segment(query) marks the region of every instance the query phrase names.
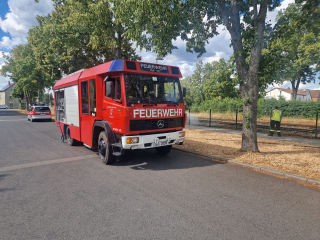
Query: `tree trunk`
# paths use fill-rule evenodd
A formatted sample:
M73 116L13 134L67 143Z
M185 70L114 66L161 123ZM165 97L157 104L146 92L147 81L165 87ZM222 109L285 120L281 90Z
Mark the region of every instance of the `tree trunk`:
M248 73L248 76L245 84L241 84L240 90L241 92L243 103L243 116L242 137L242 141L241 150L246 151L259 152L257 138L257 113L258 91L258 79L257 75Z
M118 47L114 48L114 58L117 59L121 59L122 57L121 51L122 41L121 31L118 31L117 34L117 46Z
M243 40L238 4L236 0L231 0L230 4L231 8L231 12L226 8L225 1L217 1L222 16L224 24L227 28L231 36L231 42L233 47L235 60L238 74L241 80L240 86L240 90L243 102L243 124L242 143L241 150L246 151L259 152L257 141L257 112L258 90L258 72L262 48L263 36L265 25L265 20L267 11L268 1L264 1L260 6L259 12L258 10L257 1L254 1L254 13L253 17L254 29L254 39L250 54L250 63L248 64L244 55Z
M41 80L39 77L38 82L38 101L40 104L41 100Z
M297 92L299 88L300 80L291 80L292 88L293 91L292 100L296 100L297 94Z
M27 91L24 91L24 95L26 99L26 110L29 111L29 98L27 94Z

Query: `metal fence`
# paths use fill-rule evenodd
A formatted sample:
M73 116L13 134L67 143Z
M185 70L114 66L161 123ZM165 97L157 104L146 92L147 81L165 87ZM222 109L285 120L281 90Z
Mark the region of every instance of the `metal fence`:
M222 113L209 110L209 111L197 113L187 110L188 116L187 121L187 125L208 126L206 127L232 129L241 130L243 123L243 117L242 112L226 112ZM283 118L281 125L281 131L283 136L291 136L309 138L319 138L319 131L318 126L319 112L317 112L315 119L305 119L298 116L295 118ZM270 129L270 116L260 116L257 121L257 131L260 133L268 133Z

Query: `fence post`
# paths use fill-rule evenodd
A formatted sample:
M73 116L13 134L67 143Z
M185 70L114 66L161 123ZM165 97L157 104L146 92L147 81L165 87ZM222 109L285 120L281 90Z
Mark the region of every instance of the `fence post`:
M316 118L316 123L315 134L315 138L317 138L317 131L318 119L318 115L319 111L317 111Z
M190 124L190 117L191 119L190 112L190 108L189 111L189 126Z
M211 110L210 108L210 112L209 123L209 127L211 127Z
M238 109L236 109L236 130L237 128L237 121L238 113Z

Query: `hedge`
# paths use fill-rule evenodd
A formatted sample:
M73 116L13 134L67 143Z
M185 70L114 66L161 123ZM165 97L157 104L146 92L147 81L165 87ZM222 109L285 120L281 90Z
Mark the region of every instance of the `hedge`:
M260 98L258 102L258 116L269 116L274 106L278 106L282 112L283 116L296 117L315 118L318 111L320 112L320 101L315 102L311 101L285 101L285 99L279 99L281 100L273 99L264 99ZM200 105L193 104L193 105L186 108L189 109L193 112L199 112L208 111L211 109L212 112L219 112L223 113L228 112L234 112L238 109L239 112L242 112L243 108L243 104L241 99L226 98L222 99L220 98L216 98L204 102Z

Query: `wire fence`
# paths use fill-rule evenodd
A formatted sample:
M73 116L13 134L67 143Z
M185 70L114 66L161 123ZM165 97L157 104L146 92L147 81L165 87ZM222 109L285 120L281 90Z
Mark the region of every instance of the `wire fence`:
M243 121L243 117L242 112L218 112L210 110L205 112L200 112L198 113L187 110L188 116L187 121L187 125L191 125L204 126L215 128L222 128L229 129L242 130ZM318 125L319 115L319 110L314 119L309 119L298 116L293 118L291 117L283 117L281 124L281 130L282 136L291 136L309 138L319 138L319 129ZM271 111L269 116L259 116L257 120L257 133L268 133L270 129L270 123Z

